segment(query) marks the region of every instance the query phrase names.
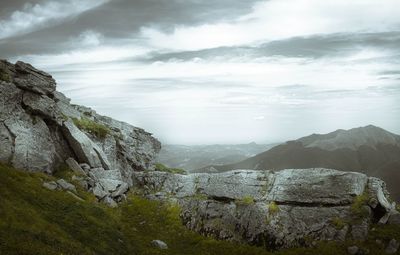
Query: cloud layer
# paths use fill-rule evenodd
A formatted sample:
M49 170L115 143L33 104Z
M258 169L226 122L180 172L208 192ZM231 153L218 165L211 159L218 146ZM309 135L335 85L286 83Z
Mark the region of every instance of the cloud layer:
M188 1L172 0L167 2L151 0L85 1L72 1L63 2L44 1L31 5L24 3L10 15L0 16L0 52L13 61L20 59L32 63L53 74L58 81L58 87L77 103L91 106L100 112L148 129L166 143L218 143L271 142L286 140L317 132L328 132L336 129L375 124L400 134L400 104L400 60L400 4L395 0L387 0L384 5L377 0L335 1L301 0L239 1ZM30 26L19 21L32 19Z

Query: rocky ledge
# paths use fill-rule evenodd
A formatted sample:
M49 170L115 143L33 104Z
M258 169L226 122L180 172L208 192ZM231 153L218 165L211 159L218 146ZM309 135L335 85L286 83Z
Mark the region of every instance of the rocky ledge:
M101 200L109 201L127 190L132 184L132 172L148 169L154 169L154 159L161 147L160 143L149 133L144 130L99 114L90 108L71 104L69 99L56 90L56 83L52 76L24 62L17 62L15 65L0 59L0 161L12 165L17 168L52 174L65 163L77 173L83 184Z
M395 209L395 204L389 202L384 181L355 172L344 172L328 169L319 168L317 169L289 169L278 172L268 171L238 170L216 174L201 173L197 174L181 175L158 172L148 172L134 173L134 183L143 190L147 198L175 201L182 207L182 218L187 227L200 233L220 239L230 240L260 245L273 249L300 246L312 246L315 241L324 240L336 240L343 241L347 239L364 240L368 233L371 223L387 224L388 222L399 224L399 214Z

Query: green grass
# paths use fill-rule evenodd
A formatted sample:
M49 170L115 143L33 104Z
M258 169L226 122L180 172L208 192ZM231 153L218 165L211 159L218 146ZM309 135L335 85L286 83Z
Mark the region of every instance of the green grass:
M268 208L268 213L271 215L273 215L279 212L279 208L277 204L273 201L269 203Z
M238 199L234 202L239 205L250 205L255 203L254 198L250 196L244 196L243 198L239 199Z
M369 197L368 193L364 192L364 193L355 197L351 206L351 210L355 217L364 217L368 215L368 210L364 207L368 204L369 198Z
M104 139L109 133L110 135L110 129L107 127L101 124L87 118L80 118L82 119L73 118L73 121L76 126L80 129L85 131L99 138Z
M25 255L37 254L43 255L96 254L100 255L105 254L169 254L184 255L188 254L211 255L258 255L276 254L281 255L310 254L346 254L347 243L321 242L314 248L302 248L285 250L280 252L272 253L260 247L214 240L190 231L183 226L179 217L180 209L177 205L147 200L139 196L130 194L127 201L122 204L117 208L109 208L95 201L94 196L80 189L76 193L85 200L80 202L64 191L51 191L42 187L43 181L56 180L61 177L69 181L71 174L65 166L56 172L57 177L51 177L43 174L22 172L10 167L0 164L0 254L14 255L12 254ZM400 239L399 227L376 226L370 244L364 244L371 249L371 254L381 254L382 248L371 247L377 237L385 242L391 238ZM169 250L159 250L151 246L150 242L156 238L164 241L168 244Z
M157 163L155 166L156 169L154 170L158 171L171 173L178 174L186 174L186 171L182 169L176 168L170 168L160 163Z
M342 219L338 217L335 217L332 219L332 223L335 228L339 230L344 228L346 224L346 222Z

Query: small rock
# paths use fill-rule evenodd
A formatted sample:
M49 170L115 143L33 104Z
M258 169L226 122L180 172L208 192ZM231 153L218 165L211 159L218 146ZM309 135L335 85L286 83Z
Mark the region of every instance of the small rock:
M396 211L395 212L391 214L388 220L388 224L393 224L400 225L400 213Z
M67 191L68 195L69 194L76 199L80 201L84 201L84 200L70 191Z
M359 251L359 248L356 246L351 246L347 248L348 254L352 255L356 255Z
M399 248L400 244L397 240L393 239L389 242L389 243L385 250L386 253L389 254L395 254Z
M110 195L113 197L118 197L122 195L127 192L129 187L128 184L124 182L125 183L123 183Z
M76 192L76 189L74 185L65 181L64 179L60 179L56 181L58 182L57 183L62 189L67 190L69 190L75 192Z
M381 246L383 244L382 240L378 239L375 240L375 241L377 245Z
M89 172L91 168L90 165L89 165L86 163L81 163L83 164L79 164L79 165L83 170L86 174L87 173Z
M112 208L114 208L118 207L118 204L110 197L108 196L104 198L103 202L108 206Z
M152 246L156 247L160 249L168 249L168 247L166 243L160 240L154 240L151 242Z
M44 182L42 186L50 190L56 190L58 187L57 183L53 181L49 182Z
M95 184L95 185L92 191L95 196L99 199L101 199L107 196L108 195L108 191L107 193L100 184Z
M68 158L65 162L71 170L75 172L76 174L80 175L84 175L86 174L82 168L75 159L72 158Z

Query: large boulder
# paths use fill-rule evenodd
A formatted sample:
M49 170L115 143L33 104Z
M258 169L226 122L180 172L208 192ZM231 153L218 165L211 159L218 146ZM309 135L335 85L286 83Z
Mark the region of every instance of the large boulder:
M200 173L185 175L181 175L155 171L139 172L134 173L134 183L143 189L146 196L151 199L169 199L178 203L182 208L182 219L187 227L205 235L223 239L260 245L270 248L278 248L311 245L313 241L324 240L334 240L343 241L347 238L358 240L365 239L371 222L377 222L383 217L382 210L386 206L383 197L386 199L384 183L360 173L336 171L331 169L316 168L314 169L288 169L277 172L270 171L238 170L215 174ZM378 201L375 207L369 206L368 202L374 200ZM356 201L363 201L358 205Z

